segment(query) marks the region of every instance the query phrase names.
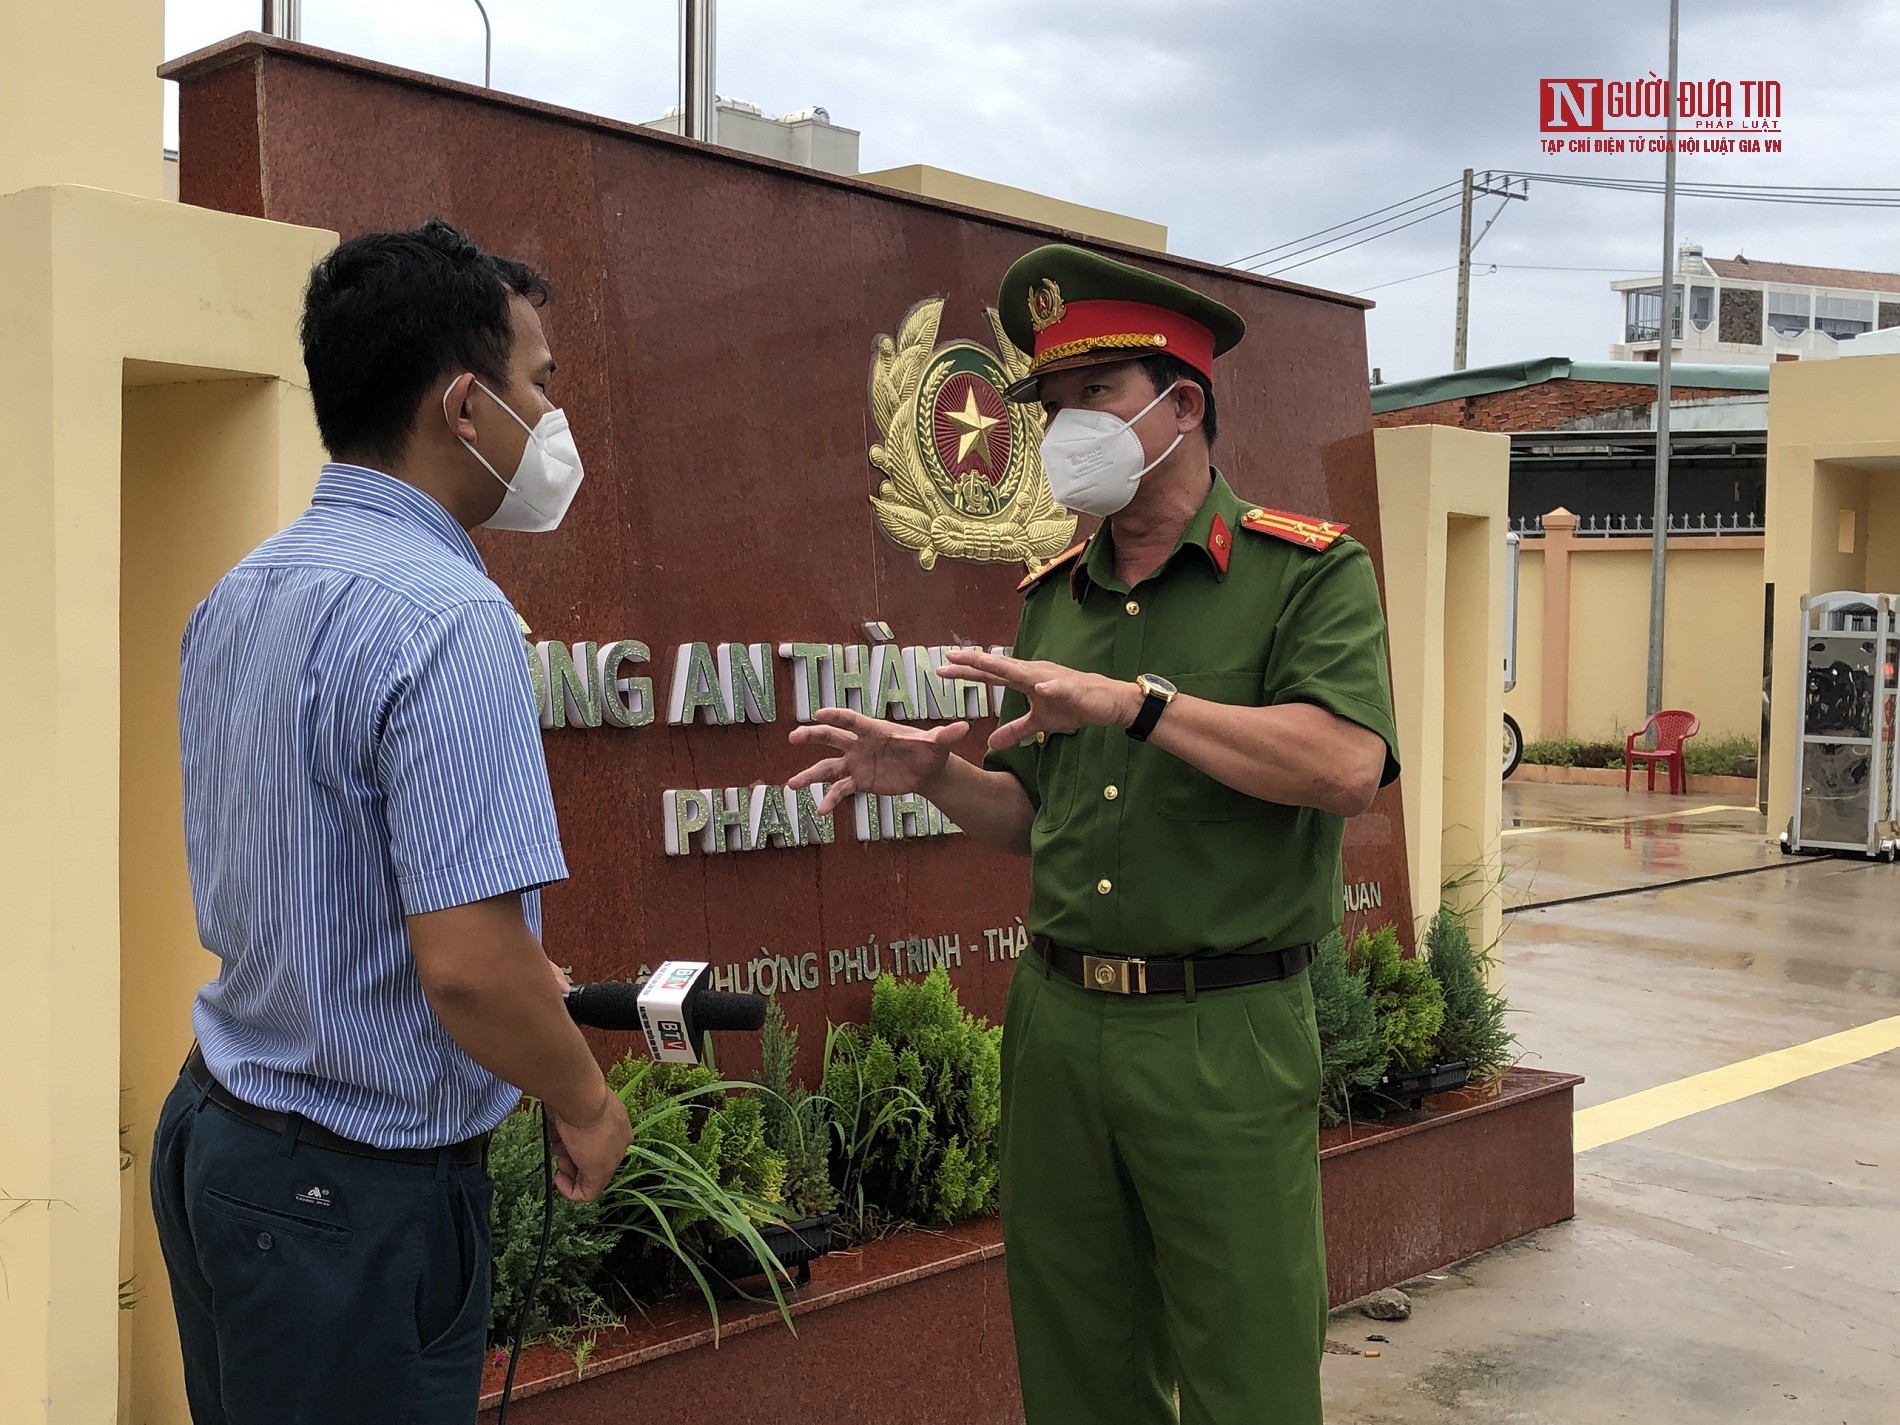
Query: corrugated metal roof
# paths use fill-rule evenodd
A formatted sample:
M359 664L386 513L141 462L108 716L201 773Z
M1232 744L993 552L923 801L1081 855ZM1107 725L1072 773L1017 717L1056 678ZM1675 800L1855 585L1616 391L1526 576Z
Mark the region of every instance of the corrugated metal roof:
M1740 255L1732 259L1705 259L1718 276L1794 285L1813 286L1892 293L1900 293L1900 274L1829 268L1752 260Z
M1657 363L1637 361L1578 362L1566 357L1550 357L1476 368L1435 376L1373 386L1370 401L1375 414L1445 401L1500 392L1563 379L1654 386L1658 385ZM1672 365L1672 387L1766 392L1770 369L1765 365L1724 365L1676 363Z

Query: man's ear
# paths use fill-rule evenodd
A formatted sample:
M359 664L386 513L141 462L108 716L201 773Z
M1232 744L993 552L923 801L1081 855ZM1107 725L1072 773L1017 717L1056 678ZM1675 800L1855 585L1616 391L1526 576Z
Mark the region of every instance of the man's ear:
M452 434L471 443L475 441L477 434L470 407L475 380L473 373L464 373L451 381L445 389L442 397L441 408L446 417Z
M1204 419L1206 409L1205 392L1198 383L1184 378L1175 387L1170 398L1180 429L1185 432L1200 427Z

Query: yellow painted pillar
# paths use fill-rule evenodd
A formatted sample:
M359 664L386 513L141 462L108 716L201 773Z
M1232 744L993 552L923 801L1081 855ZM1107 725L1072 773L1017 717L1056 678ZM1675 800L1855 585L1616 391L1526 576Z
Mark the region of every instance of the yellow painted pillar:
M1391 634L1394 699L1404 770L1405 812L1413 904L1423 919L1445 901L1467 913L1476 942L1489 947L1501 931L1499 832L1502 796L1501 757L1509 437L1431 425L1375 431L1387 613Z
M303 507L321 460L295 336L303 282L334 235L74 186L0 196L0 332L0 428L8 432L9 456L0 466L0 632L13 654L0 667L0 904L7 906L7 993L0 997L0 1080L8 1085L0 1134L0 1224L0 1420L92 1425L116 1419L159 1425L185 1421L167 1285L151 1229L145 1186L152 1121L189 1042L189 996L208 971L184 885L175 710L178 637L189 610L224 570ZM130 1277L141 1296L132 1311L119 1310L120 1285Z
M1569 735L1570 613L1570 563L1578 517L1561 506L1545 515L1541 523L1544 531L1542 577L1541 699L1540 738L1561 739Z
M155 198L163 192L162 85L155 72L163 57L163 0L8 0L0 6L0 52L5 68L0 95L0 194L60 183L78 184Z

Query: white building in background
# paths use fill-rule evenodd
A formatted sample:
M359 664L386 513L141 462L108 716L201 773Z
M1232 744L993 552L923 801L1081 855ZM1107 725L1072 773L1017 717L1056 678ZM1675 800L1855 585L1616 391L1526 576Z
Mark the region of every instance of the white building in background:
M1752 260L1740 255L1729 259L1706 259L1701 245L1685 244L1679 250L1672 305L1672 359L1697 363L1745 365L1852 355L1864 335L1866 349L1895 350L1895 335L1867 335L1900 328L1900 274L1814 267ZM1660 279L1637 278L1611 283L1624 301L1623 340L1611 347L1612 359L1655 361L1659 350L1662 308Z
M859 173L860 131L833 124L826 109L815 107L773 118L755 104L719 95L716 107L713 142L753 155L796 164L839 175L854 176ZM681 109L676 105L645 126L675 135L683 131Z

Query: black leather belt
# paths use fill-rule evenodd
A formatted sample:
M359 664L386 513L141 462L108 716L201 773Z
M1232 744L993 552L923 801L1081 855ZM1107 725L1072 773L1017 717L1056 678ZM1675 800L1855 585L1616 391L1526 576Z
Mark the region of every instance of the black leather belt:
M185 1065L185 1072L213 1103L249 1123L279 1135L289 1132L293 1120L297 1123L296 1142L364 1158L435 1167L442 1151L438 1149L381 1148L348 1139L302 1117L258 1108L234 1096L211 1074L198 1046L194 1045ZM451 1165L461 1167L484 1164L491 1135L485 1133L453 1145L448 1150Z
M1192 964L1195 991L1239 987L1290 978L1310 966L1313 958L1313 946L1301 944L1263 952L1237 952L1215 956L1161 959L1095 955L1064 946L1039 935L1032 937L1032 945L1054 972L1089 989L1116 994L1183 993L1187 986L1187 964Z

